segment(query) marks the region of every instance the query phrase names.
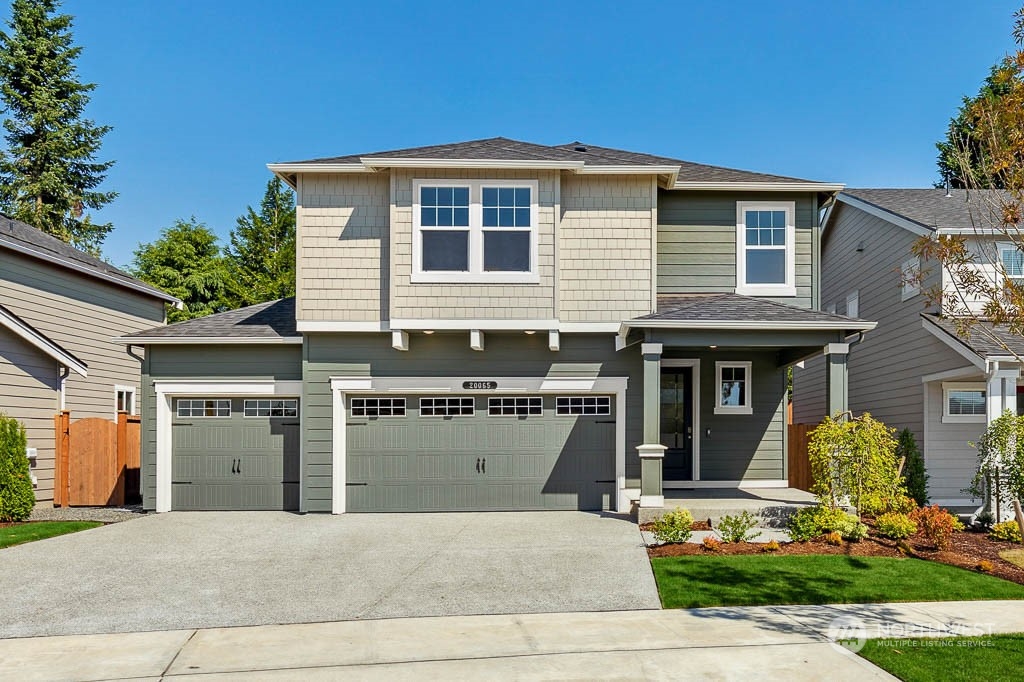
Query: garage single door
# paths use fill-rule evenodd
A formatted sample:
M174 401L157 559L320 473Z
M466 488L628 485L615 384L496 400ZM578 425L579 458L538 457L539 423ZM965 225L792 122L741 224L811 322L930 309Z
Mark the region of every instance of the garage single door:
M615 454L614 399L610 396L471 396L349 396L346 408L347 510L352 511L607 510L614 504Z
M299 498L299 424L297 399L263 398L174 398L172 437L172 510L297 510Z

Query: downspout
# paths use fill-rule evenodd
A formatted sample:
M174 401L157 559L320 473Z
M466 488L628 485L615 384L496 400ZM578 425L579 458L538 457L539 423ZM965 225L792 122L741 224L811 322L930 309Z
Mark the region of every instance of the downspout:
M63 412L66 408L66 400L65 396L66 390L66 381L70 374L70 368L66 366L61 366L61 371L59 377L59 411Z

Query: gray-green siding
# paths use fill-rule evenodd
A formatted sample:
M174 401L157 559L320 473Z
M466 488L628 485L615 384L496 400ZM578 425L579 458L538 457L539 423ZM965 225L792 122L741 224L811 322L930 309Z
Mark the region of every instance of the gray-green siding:
M236 345L170 346L149 346L143 367L141 472L144 509L155 509L156 493L156 397L153 381L214 380L226 381L249 380L300 380L302 376L302 352L298 345L277 345L241 346ZM210 395L216 395L216 390L211 390Z
M815 197L811 194L777 193L687 192L660 190L658 198L658 254L657 283L659 293L713 293L734 291L736 287L736 249L737 201L796 201L796 296L774 299L803 307L813 307L817 285L814 258L817 248L816 231Z

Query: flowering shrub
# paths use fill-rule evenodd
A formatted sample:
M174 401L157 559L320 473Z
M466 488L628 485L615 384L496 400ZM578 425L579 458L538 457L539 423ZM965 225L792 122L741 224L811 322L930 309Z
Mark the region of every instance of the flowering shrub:
M836 546L840 546L842 544L843 538L842 534L837 531L833 531L825 534L825 542L830 545Z
M652 528L655 538L661 542L668 543L684 543L692 536L693 517L688 510L677 507L674 511L668 512L654 522Z
M989 533L989 538L1000 541L1006 541L1020 543L1022 542L1022 537L1019 525L1014 521L1007 521L993 525Z
M922 507L912 512L909 517L917 526L920 531L940 550L947 549L953 533L963 529L962 524L952 514L936 505Z
M769 553L779 551L781 547L779 543L775 540L771 540L764 544L762 548L762 552Z
M717 552L721 550L721 542L712 536L705 536L702 542L702 550L710 552Z
M794 541L804 542L831 532L838 532L843 539L858 540L866 536L868 528L860 522L859 518L840 509L819 505L819 506L802 508L790 516L788 524L788 532Z
M986 573L990 573L994 569L994 565L991 561L987 560L981 560L976 567L978 571Z
M879 536L894 539L904 539L917 532L917 525L907 514L895 512L889 512L878 517L876 521L876 529Z

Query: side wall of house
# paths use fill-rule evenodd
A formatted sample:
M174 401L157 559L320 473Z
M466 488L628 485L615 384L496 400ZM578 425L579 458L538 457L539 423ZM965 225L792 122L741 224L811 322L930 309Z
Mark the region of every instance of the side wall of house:
M661 190L658 197L657 282L659 293L709 293L734 292L737 286L737 201L794 201L796 205L795 223L796 229L795 258L796 296L772 299L807 308L814 307L818 283L814 259L817 248L817 221L815 196L807 193L771 193L701 192Z
M52 500L54 483L55 439L54 416L59 406L59 367L57 362L6 329L0 326L0 413L13 417L26 425L27 447L38 449L36 463L32 470L37 479L35 492L37 500Z
M943 391L942 382L938 381L921 386L926 396L926 448L924 448L926 467L929 478L929 495L932 501L946 505L960 505L971 496L963 491L970 485L977 467L977 450L968 444L978 440L985 430L985 422L959 423L943 423ZM955 381L975 381L985 383L981 374L974 378L960 378Z
M296 345L157 345L147 347L142 376L142 424L141 475L144 509L153 510L156 504L156 404L155 381L219 381L260 380L293 381L302 379L302 349ZM306 417L306 406L300 404L301 413ZM211 388L209 395L216 396L216 389Z

